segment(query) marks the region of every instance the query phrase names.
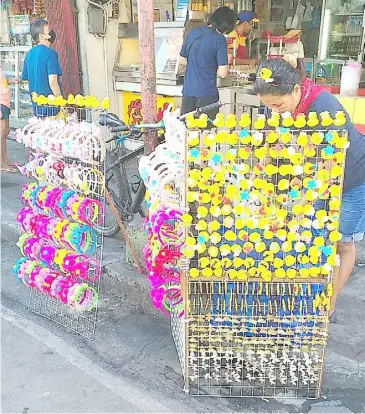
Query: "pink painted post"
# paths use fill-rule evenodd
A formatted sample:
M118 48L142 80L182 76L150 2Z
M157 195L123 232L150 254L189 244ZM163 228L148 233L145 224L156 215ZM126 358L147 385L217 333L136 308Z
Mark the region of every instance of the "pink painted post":
M154 30L154 0L138 0L138 17L139 37L140 59L141 89L143 116L143 123L153 123L157 121L156 83L155 45ZM154 132L148 132L145 136L144 140L145 144L145 154L148 155L154 150L157 144L157 134Z

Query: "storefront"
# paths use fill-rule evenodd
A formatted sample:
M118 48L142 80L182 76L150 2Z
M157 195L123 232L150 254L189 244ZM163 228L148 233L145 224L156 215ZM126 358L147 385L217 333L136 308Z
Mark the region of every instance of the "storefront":
M184 38L193 27L206 24L211 13L222 4L233 8L237 12L243 9L252 9L260 20L254 29L252 39L247 39L249 57L259 61L269 55L285 53L286 48L295 47L299 39L303 46L307 75L336 95L340 93L342 67L351 58L364 64L364 5L362 0L339 2L335 0L309 0L304 7L300 2L289 0L195 0L190 2L185 0L156 0L154 13L157 87L159 117L167 104L178 108L181 104L183 77L177 75L177 61ZM31 21L38 17L48 17L57 32L56 46L64 73L63 82L65 94L81 92L80 77L83 77L83 93L111 97L113 111L123 118L135 120L142 116L140 95L141 79L139 70L138 23L137 1L120 1L118 13L114 10L106 27L98 23L99 9L85 1L60 0L57 4L51 0L36 1L38 8L26 8L23 1L7 0L0 3L8 6L1 10L2 31L1 38L1 63L8 77L20 75L25 55L31 46L29 30ZM257 68L252 66L231 66L231 76L223 82L217 80L221 102L233 104L225 106L220 110L228 113L240 110L246 105L259 106L260 102L253 94L246 75ZM12 90L12 123L31 115L30 100L26 85L13 85ZM364 70L360 82L359 95L364 94L361 86L365 84ZM73 2L77 5L78 14L73 12ZM79 29L74 21L77 14ZM91 19L90 9L96 11ZM295 34L289 40L286 34ZM58 13L63 19L57 19Z
M52 0L26 0L22 1L12 0L2 0L0 12L1 22L0 55L1 67L8 78L21 78L21 73L26 53L32 48L32 42L30 31L30 26L33 21L40 18L48 19L50 24L57 34L57 38L54 47L58 53L60 63L63 70L63 90L65 95L72 93L76 94L81 92L79 73L79 67L76 36L76 29L74 24L72 2L65 0L60 0L56 2ZM10 121L12 127L22 126L33 113L27 82L11 85L11 107L12 111Z
M30 33L30 25L33 19L43 17L45 17L45 10L41 7L35 10L24 2L20 5L16 2L2 1L0 9L2 26L0 56L1 66L8 79L21 77L21 71L27 51L32 47L32 43ZM11 93L11 103L12 115L11 122L12 126L17 126L20 119L25 119L32 115L32 108L27 84L10 85Z
M177 60L183 39L191 28L206 24L210 14L219 6L226 5L232 8L237 12L243 9L250 9L255 11L260 21L254 29L252 39L247 40L249 58L260 60L273 55L282 55L294 49L298 52L298 57L304 57L308 76L334 93L339 93L342 69L350 58L362 63L364 59L364 6L362 1L341 2L329 0L310 0L304 6L299 2L287 0L223 1L198 0L190 2L179 0L175 1L175 8L171 8L162 0L155 0L155 37L158 104L159 110L167 103L179 106L181 102L183 77L177 76ZM119 24L119 45L114 64L113 76L116 92L120 94L118 111L119 115L127 116L128 108L138 106L140 101L140 85L137 12L136 2L132 2L133 23ZM241 109L246 105L255 107L260 105L258 98L254 96L245 75L254 71L257 67L252 66L231 66L231 76L223 83L218 80L219 91L221 102L233 104L224 106L221 111L234 113L237 106ZM365 81L363 72L360 84ZM360 87L359 94L363 93Z

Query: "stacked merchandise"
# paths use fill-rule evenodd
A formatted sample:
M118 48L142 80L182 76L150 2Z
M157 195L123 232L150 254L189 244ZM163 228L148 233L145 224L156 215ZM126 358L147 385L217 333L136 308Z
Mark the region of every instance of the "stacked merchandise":
M230 66L229 72L230 74L233 78L233 85L236 86L243 86L248 84L251 83L250 78L250 74L255 73L256 73L257 67L258 66L252 65L233 65L235 66Z
M21 198L25 205L17 215L17 220L24 232L20 237L17 244L23 255L13 267L13 271L24 285L30 288L29 309L65 326L89 338L94 336L102 263L102 237L97 234L96 229L104 223L104 200L105 182L102 168L105 155L104 139L101 128L93 121L98 115L98 110L84 109L85 121L80 120L80 112L74 108L63 108L58 117L31 118L24 128L16 131L14 138L36 152L31 153L25 165L18 168L25 176L38 180L24 185ZM49 113L54 113L60 109L50 108Z
M338 112L333 120L328 112L297 115L295 121L289 113L273 114L268 120L261 114L253 121L246 112L239 116L218 114L214 122L215 129L206 129L206 119L187 117L186 147L185 158L180 155L178 168L171 167L168 183L175 187L181 177L185 186L178 209L165 207L163 220L152 220L150 239L153 252L156 243L161 247L161 228L169 240L162 256L175 254L165 272L173 273L175 286L179 287L179 295L166 295L166 307L171 313L173 335L179 354L185 380L185 391L195 395L318 398L320 394L324 355L328 334L328 315L332 293L333 268L339 264L335 245L341 238L338 228L345 154L348 145L347 132L341 128L346 123L344 113ZM175 311L174 303L178 303L179 309ZM181 172L181 158L185 167ZM161 250L155 249L155 258Z
M147 198L149 213L144 225L148 235L148 242L144 250L145 260L150 286L150 292L152 304L167 316L173 311L180 319L184 313L184 306L182 298L179 263L182 256L181 249L184 242L184 226L181 218L183 214L184 174L184 163L183 159L184 151L185 127L176 117L173 113L165 112L163 120L165 127L165 143L160 145L148 156L143 156L140 161L139 171L147 189Z

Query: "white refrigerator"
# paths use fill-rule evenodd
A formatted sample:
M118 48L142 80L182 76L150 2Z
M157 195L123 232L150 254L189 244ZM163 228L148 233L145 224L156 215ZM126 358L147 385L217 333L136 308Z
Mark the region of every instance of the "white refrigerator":
M353 59L363 63L364 62L365 26L365 0L350 0L346 1L332 0L323 0L323 4L321 20L321 29L318 55L320 59Z

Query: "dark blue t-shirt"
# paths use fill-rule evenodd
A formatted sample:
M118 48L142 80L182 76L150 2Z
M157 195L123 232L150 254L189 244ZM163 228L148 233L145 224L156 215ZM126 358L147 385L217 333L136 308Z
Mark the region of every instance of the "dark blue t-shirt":
M56 75L61 76L62 72L57 53L55 50L43 45L38 45L29 50L26 56L22 72L22 80L29 81L29 93L35 92L39 95L47 96L53 93L50 87L48 76L51 75Z
M345 113L346 118L346 122L343 126L337 127L332 125L327 129L332 130L347 130L350 146L346 152L346 158L343 188L345 192L364 183L365 181L365 138L357 129L351 121L348 114L336 97L326 91L321 91L312 103L306 112L306 115L311 112L315 112L319 114L323 112L328 111L333 119L335 116L336 112L341 111ZM265 113L267 117L271 117L271 112L267 107ZM320 125L314 129L321 129Z
M313 102L307 112L315 112L319 114L322 112L327 111L334 117L337 111L343 111L346 116L346 124L340 127L336 127L333 125L328 129L343 129L348 131L348 138L350 143L350 147L346 152L346 158L344 180L344 190L345 192L365 182L365 137L359 132L351 121L348 114L336 97L335 97L326 91L322 91Z
M212 97L218 95L218 92L216 84L217 80L217 72L218 66L228 65L227 45L225 37L212 28L206 27L201 27L192 30L188 35L183 45L180 53L182 57L188 58L183 90L183 96L198 97Z

